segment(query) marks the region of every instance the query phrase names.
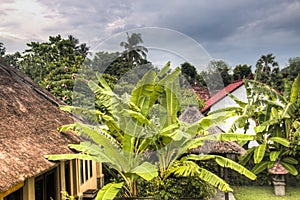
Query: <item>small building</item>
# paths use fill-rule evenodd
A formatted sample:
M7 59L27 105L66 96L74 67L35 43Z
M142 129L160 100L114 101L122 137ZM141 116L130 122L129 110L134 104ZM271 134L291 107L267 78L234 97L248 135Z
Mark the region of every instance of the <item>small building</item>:
M197 154L201 153L208 154L215 154L224 155L228 154L235 155L244 155L246 152L246 150L235 142L233 141L207 141L209 140L205 141L203 145L198 147L191 150L191 153L195 153ZM189 107L183 112L179 118L179 120L186 122L191 124L196 122L203 118L205 116L195 107ZM222 129L221 129L217 126L213 126L208 129L208 133L211 134L218 134L223 133Z
M52 199L57 200L61 200L61 191L67 191L70 195L74 196L78 199L83 199L85 191L97 190L103 177L101 164L93 161L76 160L55 162L48 161L44 156L51 154L63 154L74 153L68 148L68 144L80 142L80 138L72 132L58 133L57 128L65 124L73 123L74 121L71 115L60 110L58 106L61 102L48 92L37 85L25 75L0 60L0 166L0 200L47 200Z
M238 106L237 103L227 94L229 93L233 95L242 101L247 102L247 95L245 86L243 80L242 80L231 83L224 88L212 96L205 102L205 106L201 109L201 114L202 112L205 116L209 111L211 111L232 106ZM222 131L227 132L230 128L233 123L236 119L236 117L231 117L227 119L226 118L226 122L222 124L217 125ZM255 133L254 129L255 125L255 121L251 120L249 122L249 128L245 133L254 135ZM255 141L250 141L248 146L249 148L257 145L259 144ZM246 131L242 128L238 129L237 128L237 133L243 133Z

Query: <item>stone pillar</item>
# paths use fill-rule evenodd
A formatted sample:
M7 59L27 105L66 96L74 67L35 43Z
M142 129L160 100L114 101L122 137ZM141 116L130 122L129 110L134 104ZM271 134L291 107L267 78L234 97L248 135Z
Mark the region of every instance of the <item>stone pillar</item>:
M274 188L274 191L275 195L280 196L285 196L285 187L286 185L285 180L285 176L282 174L276 174L278 175L273 175L272 180Z
M285 196L285 188L286 184L284 180L273 180L274 190L275 195L278 196Z

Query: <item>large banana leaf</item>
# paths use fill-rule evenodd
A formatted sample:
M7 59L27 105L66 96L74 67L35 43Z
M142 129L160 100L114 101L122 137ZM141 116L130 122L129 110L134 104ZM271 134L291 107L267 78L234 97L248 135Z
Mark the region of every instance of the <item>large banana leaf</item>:
M119 149L115 147L113 143L111 142L111 138L107 138L107 137L101 134L99 134L99 131L94 130L92 127L87 125L76 122L77 123L75 123L78 128L82 129L82 131L90 137L93 141L99 145L103 146L105 150L105 153L113 158L116 158L118 162L119 166L121 166L122 167L124 171L128 171L129 168L128 161L120 152Z
M124 182L119 182L121 183L109 183L107 184L103 187L101 189L98 193L96 197L96 200L113 200L116 196L117 194L123 186L124 184Z
M179 108L178 92L179 86L179 80L177 79L171 82L166 82L165 91L164 95L162 97L162 105L165 109L167 114L167 119L166 123L164 127L166 127L172 124L177 122L177 115Z
M146 180L149 181L158 176L158 174L157 167L154 165L148 162L144 162L138 166L130 171L132 173L134 173Z
M142 97L151 97L152 94L154 89L154 82L156 75L156 74L153 70L149 70L138 83L134 90L132 91L131 98L131 102L138 106L140 108L141 108L139 104Z
M227 158L225 158L221 156L215 156L216 163L223 167L229 168L236 171L241 174L246 176L248 178L252 180L254 180L256 179L256 175L254 174L243 166Z
M222 179L213 173L203 168L200 168L199 166L199 173L197 175L199 178L212 185L216 187L220 190L224 192L232 192L233 190L229 185L228 183L227 183Z

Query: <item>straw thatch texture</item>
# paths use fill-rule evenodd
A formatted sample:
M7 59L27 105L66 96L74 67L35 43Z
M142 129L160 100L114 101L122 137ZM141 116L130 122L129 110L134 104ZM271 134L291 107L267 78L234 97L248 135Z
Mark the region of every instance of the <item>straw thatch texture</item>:
M27 77L15 69L7 65L0 59L0 151L0 192L4 192L13 186L25 180L26 178L34 176L54 166L54 163L47 161L43 155L50 154L71 153L71 150L66 146L71 143L79 143L79 138L72 133L64 133L62 134L57 131L58 126L74 122L72 118L69 114L65 113L58 108L57 100L52 95L35 84Z
M215 154L239 154L244 155L247 151L235 142L233 141L229 142L215 141L205 141L204 145L201 146L193 149L189 152L194 153ZM197 108L193 107L188 107L182 114L179 118L182 121L189 123L193 123L198 121L204 117L204 116ZM216 134L224 132L217 126L213 126L208 129L209 134Z

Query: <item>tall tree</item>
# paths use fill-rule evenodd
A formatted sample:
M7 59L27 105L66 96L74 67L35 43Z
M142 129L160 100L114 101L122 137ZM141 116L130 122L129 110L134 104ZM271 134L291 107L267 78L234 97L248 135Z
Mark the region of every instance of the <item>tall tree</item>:
M297 76L300 70L300 57L293 57L295 58L291 58L288 60L288 64L285 68L284 67L281 71L283 78L286 78L288 82L289 81L293 81Z
M202 71L199 75L203 77L207 85L211 91L215 91L223 89L223 88L232 82L232 75L230 74L230 70L231 70L227 63L221 60L212 60L208 65L208 70L204 71Z
M72 91L76 74L81 67L88 53L88 47L84 44L79 44L79 40L72 36L68 36L66 40L59 35L55 36L50 36L48 42L31 42L26 45L30 48L25 50L19 59L19 54L12 55L6 59L10 59L10 64L13 64L40 85L48 90L56 96L60 98L67 103L71 103L72 99Z
M129 62L133 64L140 64L144 61L142 60L146 60L148 49L145 47L138 44L144 43L143 42L141 34L142 33L132 33L130 36L127 31L127 40L126 42L124 41L120 43L121 46L125 48L124 54Z
M255 80L273 87L278 90L282 90L283 89L282 87L283 83L282 80L282 76L281 76L278 63L275 60L275 56L271 53L272 54L262 55L261 58L257 61L256 65L255 76Z
M251 64L250 66L246 64L241 65L241 64L237 65L233 70L233 80L240 80L244 78L249 78L253 76L251 68L252 68Z
M194 85L195 82L197 82L197 80L199 77L199 76L195 67L189 63L187 62L183 62L185 63L181 64L181 72L188 82L192 85Z

